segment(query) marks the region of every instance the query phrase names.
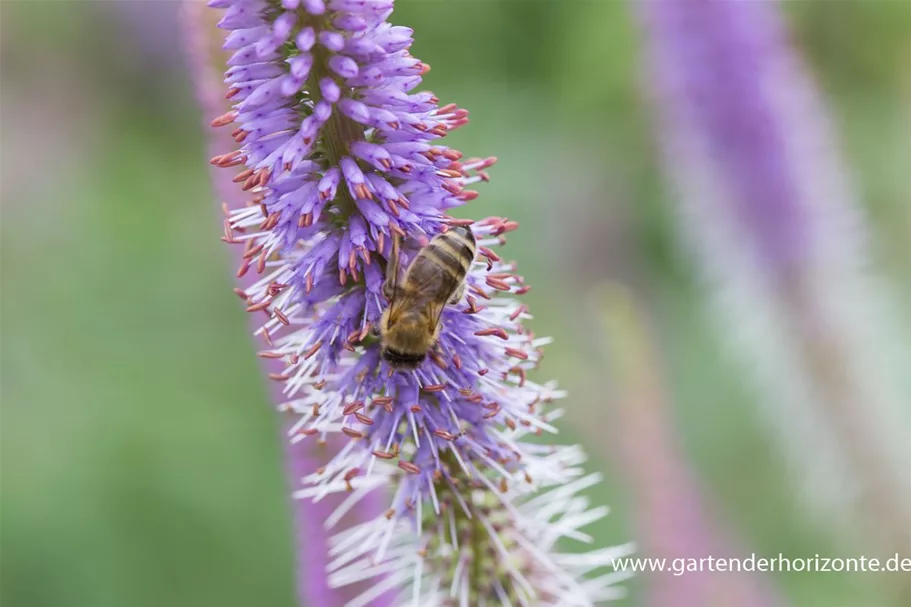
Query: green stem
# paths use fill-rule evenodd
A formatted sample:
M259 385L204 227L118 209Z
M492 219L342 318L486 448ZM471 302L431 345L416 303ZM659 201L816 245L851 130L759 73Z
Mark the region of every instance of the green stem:
M340 166L340 160L345 156L349 155L349 147L352 142L365 140L364 127L346 116L336 107L333 111L328 121L322 127L320 140L322 148L329 166ZM319 83L321 79L333 76L328 66L328 56L325 50L317 45L312 50L314 61L308 81L307 87L315 104L322 98ZM342 212L342 217L346 218L356 210L356 205L347 188L341 184L332 203Z

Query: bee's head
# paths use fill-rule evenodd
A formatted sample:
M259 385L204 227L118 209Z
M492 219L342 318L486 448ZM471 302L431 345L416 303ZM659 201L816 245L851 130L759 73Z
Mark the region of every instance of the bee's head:
M392 367L399 370L413 370L420 366L424 361L427 355L423 353L413 354L399 351L385 346L381 351L382 358Z

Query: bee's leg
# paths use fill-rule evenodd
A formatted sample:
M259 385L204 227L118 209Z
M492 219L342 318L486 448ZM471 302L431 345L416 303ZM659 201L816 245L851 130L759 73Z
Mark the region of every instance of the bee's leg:
M445 330L444 322L440 321L435 332L433 339L432 351L441 359L445 360L447 357L447 352L443 345L439 339L440 334Z
M433 342L436 348L439 346L439 336L444 324L441 319L436 325L433 336Z
M435 349L439 347L439 337L444 327L444 324L442 320L442 314L443 306L434 307L432 314L435 319L433 326L432 324L433 329L431 339L431 347Z
M383 294L387 300L391 302L394 298L396 287L396 277L389 272L393 271L391 264L387 268L387 274L383 286Z
M399 261L400 239L398 234L392 234L392 251L387 262L385 278L383 288L383 292L388 301L392 301L395 295L397 290L399 270Z
M381 338L383 331L383 327L385 327L388 321L389 311L388 308L383 310L380 318L377 322L372 324L370 328L370 335L376 338Z
M462 298L465 292L466 288L466 281L463 281L456 289L453 293L448 302L450 305L454 305L458 303Z

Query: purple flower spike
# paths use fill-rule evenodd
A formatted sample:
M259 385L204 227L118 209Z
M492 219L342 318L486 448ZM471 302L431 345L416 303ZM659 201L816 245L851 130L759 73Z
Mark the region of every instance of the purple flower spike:
M411 29L389 26L390 0L221 1L232 59L226 77L233 109L212 122L216 127L234 123L238 149L211 159L216 166L239 168L235 181L252 196L248 204L231 210L225 240L244 248L238 276L257 275L256 282L244 290L249 312L265 318L257 332L268 346L260 355L285 366L273 375L286 397L279 407L293 419L290 442L343 440L326 466L309 471L295 497L318 502L339 494L345 499L324 522L327 529L345 525L346 514L370 494L388 490L389 508L379 519L339 531L334 537L325 573L334 588L378 578L348 606L365 606L391 590L418 605L557 605L586 607L618 594L610 585L624 574L604 572L627 547L566 556L555 550L560 538L588 539L579 529L607 513L578 494L599 479L580 470L585 457L579 448L526 442L527 435L555 431L551 423L561 414L549 404L563 395L552 383L538 384L527 377L538 365L546 339L536 339L522 324L530 314L515 298L529 290L515 268L494 252L518 223L496 217L477 222L452 219L445 212L477 196L470 186L484 180L495 158L463 160L460 153L440 144L441 137L467 123L467 112L452 105L440 107L432 93L412 93L429 67L409 55ZM444 308L438 342L421 365L412 371L396 370L383 361L374 331L387 304L383 286L394 239L401 239L403 268L429 239L456 226L469 226L479 247L461 301Z
M321 525L342 503L344 495L316 503L295 499L291 509L293 520L298 595L301 605L341 605L358 594L358 587L330 588L324 572L329 561L329 538L332 533ZM194 0L184 3L181 15L190 69L201 110L207 123L227 109L222 82L223 58L218 56L217 42L219 33L215 26L215 14ZM326 444L283 442L284 465L289 487L298 487L301 478L325 462L327 450L338 448L346 441L341 437L335 437ZM227 171L217 170L213 172L213 184L219 199L228 206L243 206L246 197ZM347 513L348 523L370 520L386 508L379 494ZM230 132L210 130L209 145L213 152L226 148L231 142ZM284 365L280 360L265 358L261 360L264 373L282 374ZM255 272L248 272L239 282L239 293L256 282ZM272 381L271 396L277 402L282 402L281 384ZM282 427L283 433L296 422L291 416L284 416ZM244 250L234 247L232 257L240 262ZM250 315L251 326L256 330L261 322ZM285 126L284 120L276 120L274 127L278 131ZM249 39L246 43L254 43L256 39Z
M714 296L712 318L721 320L734 352L754 375L757 396L796 473L805 499L831 520L844 523L860 513L868 520L865 538L888 552L911 543L911 476L907 473L911 444L906 438L909 366L908 343L889 296L878 279L869 274L864 222L824 104L791 42L777 2L683 1L638 2L647 42L646 48L656 105L662 119L661 142L683 213L682 227ZM858 520L838 527L856 529Z

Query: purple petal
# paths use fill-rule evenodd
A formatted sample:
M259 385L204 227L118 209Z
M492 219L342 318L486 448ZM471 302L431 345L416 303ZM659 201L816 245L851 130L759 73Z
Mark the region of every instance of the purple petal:
M353 78L357 76L359 71L357 63L351 58L339 55L335 55L329 59L328 65L335 73L344 78Z
M367 106L362 103L349 98L343 98L338 102L339 108L343 114L356 122L363 124L369 124L371 119L370 112Z
M323 97L323 99L330 103L336 103L340 97L340 89L337 83L331 78L326 78L320 79L320 91Z
M322 46L333 52L337 52L343 49L345 45L345 38L340 33L328 30L322 30L319 35L319 41Z
M306 52L311 50L316 41L316 35L312 27L309 26L302 29L297 35L295 41L299 51Z

